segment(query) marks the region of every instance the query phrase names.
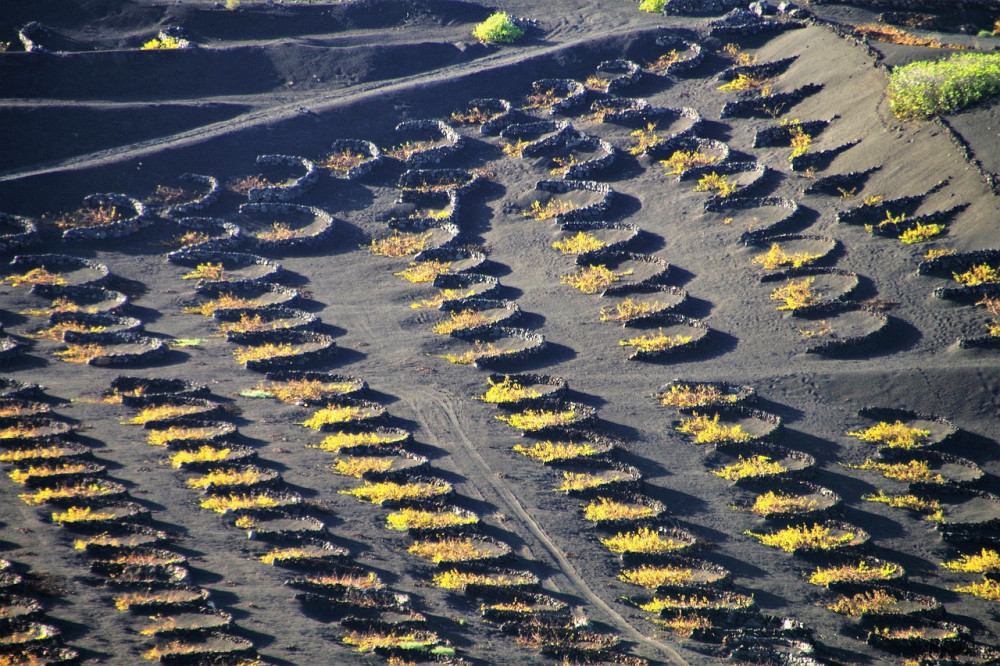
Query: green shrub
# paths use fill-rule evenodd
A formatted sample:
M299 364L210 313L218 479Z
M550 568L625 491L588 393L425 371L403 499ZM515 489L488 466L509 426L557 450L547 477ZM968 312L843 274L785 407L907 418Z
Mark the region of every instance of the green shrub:
M965 53L954 55L947 59L936 61L918 61L892 70L887 91L892 111L898 118L906 120L926 119L946 113L958 111L983 100L1000 94L1000 54Z
M488 17L484 22L478 24L473 31L473 36L483 42L490 43L511 43L524 36L524 32L506 12L497 12Z
M666 0L641 0L638 8L642 11L650 13L663 13L666 2Z

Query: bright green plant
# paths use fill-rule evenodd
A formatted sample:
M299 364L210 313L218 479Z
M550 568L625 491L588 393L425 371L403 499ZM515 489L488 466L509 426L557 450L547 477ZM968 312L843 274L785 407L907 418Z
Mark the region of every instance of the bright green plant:
M666 4L666 0L641 0L639 7L640 11L651 13L663 13Z
M477 24L472 35L482 42L491 43L511 43L524 36L524 32L506 12L497 12L488 17L484 22Z
M1000 94L1000 54L978 53L953 54L950 58L936 61L919 61L894 69L890 74L890 80L887 90L891 109L898 118L905 120L923 120L944 114L958 111L981 101Z

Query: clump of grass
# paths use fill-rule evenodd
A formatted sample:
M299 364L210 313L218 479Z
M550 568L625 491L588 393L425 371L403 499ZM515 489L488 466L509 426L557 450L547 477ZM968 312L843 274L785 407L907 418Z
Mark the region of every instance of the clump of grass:
M34 286L35 285L46 285L61 286L69 283L62 274L57 272L55 273L49 271L43 267L39 267L30 270L23 274L10 275L3 278L3 282L13 287L18 287L24 285Z
M392 235L388 237L371 241L370 250L374 255L394 258L416 254L426 249L430 237L433 232L417 233L402 233L398 231L393 231Z
M487 559L494 555L494 550L483 547L480 543L473 539L465 537L448 537L435 541L418 541L408 548L407 552L437 564L444 562L457 562Z
M59 341L63 340L63 334L68 331L83 333L92 333L104 331L107 327L96 325L89 325L81 322L67 321L60 321L46 328L37 330L32 333L30 337Z
M576 205L569 201L553 199L544 204L538 200L532 202L528 209L522 210L522 215L538 221L542 221L555 218L559 216L567 213L575 209Z
M153 446L166 446L168 442L200 439L211 436L217 432L215 428L207 427L194 427L172 426L168 428L152 430L147 434L147 443Z
M954 54L950 58L934 61L918 61L892 70L887 91L891 109L898 118L906 120L922 120L949 113L955 112L997 95L1000 91L1000 55L985 53Z
M293 229L289 224L281 222L274 222L271 227L266 229L255 232L253 235L257 239L270 242L295 238L300 237L303 233L299 230Z
M82 312L93 313L97 312L96 306L84 307L66 298L57 298L51 301L50 305L46 308L30 309L17 312L24 316L47 317L57 312Z
M790 139L790 145L792 149L789 159L791 161L809 151L813 142L812 136L805 131L801 123L798 119L782 121L781 125L788 127Z
M169 456L171 464L174 468L179 468L186 464L197 462L217 462L225 460L233 450L229 448L218 448L207 445L203 445L195 450L184 450L175 452Z
M694 571L689 567L670 565L656 566L644 565L637 568L623 570L618 577L622 581L650 589L669 586L683 586L691 583L694 579Z
M533 583L534 579L530 576L504 573L490 573L468 572L453 569L433 575L433 585L445 589L460 590L471 584L498 587L512 587Z
M280 548L274 549L256 559L268 565L274 565L277 563L299 560L305 558L310 558L314 556L315 552L309 549L303 548L292 547L288 548Z
M489 356L495 356L501 354L510 353L514 350L505 351L498 348L492 343L487 343L475 342L475 348L458 354L444 354L439 357L452 363L460 365L467 365L475 363L478 359Z
M143 408L137 415L130 419L121 422L127 425L142 425L148 422L153 421L175 418L195 413L204 409L204 407L197 405L169 405L163 405L151 406Z
M849 543L857 536L851 532L836 535L830 527L819 524L814 524L810 526L790 526L770 534L761 534L748 531L743 533L755 538L763 544L772 547L779 548L787 552L793 552L805 548L816 550L831 550Z
M584 507L584 519L593 522L620 520L639 520L654 516L657 512L655 508L639 504L622 502L605 497L599 497Z
M617 534L613 537L602 538L601 542L611 551L617 554L628 553L654 554L667 553L685 548L689 544L665 536L657 530L649 528L640 528L635 531Z
M177 242L180 247L186 247L203 243L210 240L211 236L205 232L201 231L189 231L181 235L177 240Z
M434 146L434 141L428 140L426 141L408 141L385 150L385 155L392 158L404 161L408 159L415 153L426 151Z
M83 472L88 469L87 465L80 463L51 463L53 464L31 465L26 469L15 469L8 473L9 478L17 484L24 485L29 479L36 478L42 478Z
M190 314L199 314L205 316L212 316L217 310L222 309L254 308L260 306L259 302L249 298L238 297L229 293L218 294L217 297L197 306L185 307L184 312Z
M766 516L778 513L801 513L815 510L820 505L817 499L807 496L802 496L779 493L772 490L757 497L748 511L757 515Z
M679 61L680 57L680 53L675 49L670 51L657 57L657 59L646 64L646 69L655 73L663 73L667 71L671 65Z
M538 90L526 96L525 101L524 109L528 110L535 109L547 109L565 98L557 94L554 88L546 90Z
M667 160L661 160L660 164L666 169L668 174L673 175L682 175L693 168L698 167L709 166L718 162L720 158L717 156L711 156L697 150L690 151L678 150L673 153Z
M899 238L902 243L907 244L915 244L929 241L935 238L944 232L947 227L943 224L934 223L926 224L917 223L915 226L902 232Z
M358 406L352 405L337 405L331 404L316 411L310 418L303 422L304 426L312 429L319 430L325 425L341 423L346 423L360 420L366 415L367 411Z
M940 257L953 255L957 251L953 249L929 249L922 257L926 260L932 260Z
M809 576L808 580L811 584L824 586L840 583L865 583L889 580L899 572L899 565L889 562L872 565L867 560L862 560L856 563L835 565L828 567L819 567Z
M647 334L619 341L620 346L634 347L638 352L651 352L662 351L685 345L689 343L693 340L693 336L687 336L679 334L672 336L663 333L662 328L655 334Z
M738 184L734 182L730 183L726 175L720 175L715 172L701 176L694 190L698 192L715 192L720 196L725 197L730 195L738 189Z
M260 470L228 468L213 470L199 477L187 480L187 487L197 489L204 489L216 486L251 485L257 483L263 479L264 475Z
M415 301L410 304L411 309L432 309L439 308L445 301L460 300L473 296L476 293L474 289L465 290L445 288L439 290L437 294L428 298Z
M264 189L275 186L275 183L271 182L260 173L255 175L247 175L234 178L230 180L226 183L226 189L237 194L246 195L253 189Z
M468 310L454 311L450 313L449 319L435 324L431 329L436 333L446 335L456 331L474 328L488 324L495 320L489 317L482 312L477 310L467 309Z
M464 514L448 510L435 510L404 508L389 514L386 518L386 525L388 529L396 531L405 531L411 529L438 529L476 524L480 520L477 516L470 514Z
M518 381L512 379L508 376L498 382L488 379L489 387L485 394L476 398L485 402L493 404L502 404L514 402L526 399L539 397L541 394L535 389L522 386Z
M635 139L635 145L628 148L628 152L634 156L640 155L660 145L664 141L656 132L658 126L656 122L647 124L646 128L642 128L632 131L629 135Z
M426 283L431 282L439 275L450 273L450 269L451 262L444 262L436 260L430 260L419 262L411 262L406 269L400 272L393 273L393 275L400 277L405 280L412 283Z
M550 168L550 175L566 175L572 167L580 164L577 161L575 156L571 155L568 157L552 157L552 168Z
M733 79L719 86L718 89L722 91L746 91L761 88L770 83L773 79L762 77L758 77L748 74L740 74Z
M610 474L594 474L583 472L578 473L565 471L563 474L563 479L560 485L554 488L555 492L581 492L629 478L623 473L615 471Z
M321 400L332 395L347 393L356 387L352 382L324 382L319 380L301 379L293 379L282 382L272 382L268 384L261 382L256 389L282 402L294 404Z
M557 241L551 245L563 254L572 255L578 255L587 252L591 252L602 248L606 246L605 242L598 239L592 234L582 231L578 231L576 235L572 237Z
M941 505L938 500L922 498L912 494L896 495L888 495L881 489L876 493L869 493L862 496L862 500L870 502L881 503L897 508L903 508L918 513L925 514L925 519L934 522L940 522L944 520Z
M898 598L881 589L877 589L849 596L841 596L833 602L824 605L828 610L851 617L860 617L865 614L882 613L894 607L899 602Z
M340 490L339 494L352 495L360 500L375 504L381 504L387 501L395 501L428 499L448 494L452 488L451 484L443 481L427 482L415 482L401 483L393 481L386 481L377 483L366 482L364 486L348 490Z
M735 403L739 396L733 394L727 394L717 387L707 384L678 384L670 387L669 391L656 395L657 399L662 406L685 408L710 406L725 403Z
M15 463L30 459L36 459L59 458L68 454L71 450L62 446L54 445L47 447L38 447L23 449L6 450L0 453L0 463Z
M979 264L962 273L953 273L953 276L956 281L966 286L973 286L1000 282L1000 269L992 267L987 264Z
M335 460L335 464L331 469L339 474L358 478L362 478L365 474L385 472L391 469L394 461L390 458L374 456L357 456L359 457L339 458Z
M577 419L577 413L574 409L560 411L552 410L533 410L529 409L521 412L507 415L498 415L493 418L502 421L515 428L526 431L537 431L545 428L570 425Z
M697 613L682 613L668 619L654 618L653 622L679 636L691 638L696 631L710 629L714 626L711 620L707 617Z
M317 166L331 170L345 173L360 165L367 159L365 155L355 152L350 149L344 149L344 150L327 155L316 162Z
M626 322L639 317L659 311L663 307L659 301L644 301L629 297L612 307L602 308L600 312L600 321L605 322Z
M118 491L101 481L82 481L78 483L62 485L50 488L43 488L31 493L20 494L19 498L28 505L35 506L57 499L76 498L93 498L111 494Z
M630 270L619 272L615 272L603 265L594 265L579 268L573 274L561 276L560 282L571 286L586 294L594 294L607 288L624 277L631 275L634 271Z
M141 46L141 50L169 50L184 49L190 46L189 40L173 36L161 31L160 31L157 37L146 42Z
M898 420L891 424L887 422L880 422L876 425L863 430L846 432L848 436L855 437L863 441L871 442L891 448L904 449L912 449L919 448L924 445L930 436L931 431L907 426L902 421Z
M956 592L967 593L994 602L1000 602L1000 581L992 579L984 579L984 580L955 588Z
M819 302L822 296L820 293L813 291L812 287L816 278L809 277L801 280L790 279L785 285L775 288L769 296L770 300L781 301L781 305L777 306L777 310L796 310Z
M527 457L547 463L556 460L570 460L575 458L593 455L597 453L597 449L589 443L556 442L545 441L536 443L529 447L520 444L513 447L514 451Z
M506 141L501 142L500 146L503 154L508 157L522 157L524 149L530 142L522 139L518 139L514 142Z
M867 458L861 465L843 465L849 468L873 471L889 479L911 483L917 482L928 483L944 483L944 478L940 474L931 471L929 463L924 461L914 460L897 463L883 463Z
M940 564L946 569L968 573L992 574L1000 571L1000 552L992 549L982 548L981 553L969 554L964 554L956 559Z
M121 611L127 611L134 605L139 605L153 602L157 602L165 604L187 602L193 601L198 596L190 590L180 589L173 590L169 589L161 589L122 593L113 597L115 607Z
M756 256L751 259L752 263L760 265L765 269L772 270L788 267L798 268L811 263L820 258L822 255L804 252L789 254L781 247L780 243L774 242L768 252Z
M308 445L312 448L317 448L325 451L336 452L346 449L364 446L377 446L398 441L400 436L395 433L363 432L339 432L328 436L318 445Z
M197 264L196 268L183 275L181 279L194 279L201 280L220 281L224 279L226 274L222 263L216 263L206 262L208 263Z
M96 358L106 355L106 348L98 344L69 344L66 349L54 351L53 354L58 357L63 361L71 363L86 364Z
M279 357L291 356L296 353L294 349L290 343L272 343L268 342L261 345L241 347L232 352L238 363L245 363L249 361L255 361L271 359Z
M54 221L58 229L83 228L101 226L113 223L122 219L122 213L114 206L99 205L101 206L82 208L70 213L65 214Z
M815 328L809 329L803 328L797 329L800 335L807 339L811 339L830 335L834 333L833 327L825 320L820 320Z
M481 23L477 24L472 33L475 38L485 43L504 44L514 42L524 36L524 32L507 12L496 12Z
M200 507L222 514L232 511L262 509L277 506L279 502L277 498L264 494L230 494L226 495L214 495L200 501Z
M718 470L711 471L712 474L730 481L736 481L746 478L779 474L788 470L778 462L772 461L770 457L761 455L756 455L749 458L739 457L739 461Z
M725 599L721 599L706 595L682 595L672 595L660 598L656 597L650 602L639 605L641 609L658 615L665 611L674 611L696 609L745 608L750 608L753 604L753 597L746 595L732 594Z
M412 650L417 650L424 653L440 641L435 634L423 631L419 632L399 629L391 630L369 631L350 631L342 639L343 643L355 646L357 652L372 652L378 649L390 649L394 648ZM451 652L450 648L445 650Z
M722 46L721 53L732 59L737 66L745 67L757 64L759 57L755 54L749 54L743 51L739 45L734 43L728 43Z
M879 23L855 26L855 32L876 41L911 46L920 46L932 48L963 48L952 45L946 45L938 40L919 37L894 26Z
M497 117L502 114L495 112L491 112L476 106L474 106L466 110L452 112L451 117L452 121L463 124L483 124Z
M695 414L690 418L683 419L675 429L681 433L694 435L696 444L739 443L749 441L754 437L750 434L744 431L740 425L727 426L719 423L719 413L712 416Z
M90 507L80 507L72 506L61 512L52 512L51 519L57 524L69 523L88 522L102 520L107 520L115 517L114 512L104 511Z

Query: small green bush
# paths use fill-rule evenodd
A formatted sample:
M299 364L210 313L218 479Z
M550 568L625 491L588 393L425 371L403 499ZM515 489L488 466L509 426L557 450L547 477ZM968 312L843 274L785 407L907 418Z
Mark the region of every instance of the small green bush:
M905 120L927 119L947 113L958 111L983 100L1000 94L1000 54L964 53L937 61L918 61L892 70L887 91L892 111L899 118Z
M641 0L638 8L642 11L650 13L663 13L666 2L666 0Z
M511 43L524 36L524 32L506 12L497 12L488 17L485 21L477 25L473 31L473 36L482 42L491 43Z

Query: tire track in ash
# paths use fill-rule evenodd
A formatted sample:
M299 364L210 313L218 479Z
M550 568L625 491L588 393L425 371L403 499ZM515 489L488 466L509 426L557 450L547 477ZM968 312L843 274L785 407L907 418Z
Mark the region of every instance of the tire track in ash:
M305 108L316 114L386 94L400 92L415 86L456 81L471 76L549 55L587 43L599 44L627 33L634 36L659 30L637 23L619 26L614 29L590 32L565 42L523 47L515 51L502 51L465 62L401 78L360 84L347 89L338 89L304 94L293 99L257 108L239 116L170 135L98 151L65 159L0 172L0 183L12 181L52 172L90 168L147 156L166 149L174 149L194 145L229 134L301 116L301 109ZM258 100L267 98L270 92L257 96Z
M439 387L434 387L438 392L400 393L400 397L413 411L417 419L430 437L434 438L434 431L443 429L433 427L432 422L442 422L432 414L435 409L443 413L449 431L454 432L462 451L451 451L453 456L459 452L470 464L459 467L481 492L487 488L492 489L501 501L545 549L555 568L570 582L578 596L587 600L594 606L602 610L615 627L633 641L651 648L668 657L669 663L688 665L687 661L672 647L642 633L625 618L595 593L558 547L531 516L510 489L496 474L479 452L462 427L451 400L448 393Z

